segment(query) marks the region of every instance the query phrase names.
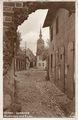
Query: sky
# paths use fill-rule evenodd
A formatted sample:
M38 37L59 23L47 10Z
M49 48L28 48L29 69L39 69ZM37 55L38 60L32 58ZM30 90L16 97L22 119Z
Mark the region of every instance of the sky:
M42 33L42 37L45 43L46 46L47 44L47 42L49 38L49 28L48 27L42 28L43 25L47 14L48 10L40 10L42 9L38 10L29 15L28 19L23 22L19 27L18 25L18 30L21 34L22 41L21 42L20 47L24 49L25 47L25 40L26 42L26 47L31 49L32 50L34 54L36 54L37 42L38 38L39 39L40 28L41 26Z

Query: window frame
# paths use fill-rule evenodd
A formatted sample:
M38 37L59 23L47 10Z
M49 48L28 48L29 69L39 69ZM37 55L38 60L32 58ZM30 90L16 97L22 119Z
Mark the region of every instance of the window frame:
M53 37L53 25L52 27L51 25L50 30L51 41L52 43Z

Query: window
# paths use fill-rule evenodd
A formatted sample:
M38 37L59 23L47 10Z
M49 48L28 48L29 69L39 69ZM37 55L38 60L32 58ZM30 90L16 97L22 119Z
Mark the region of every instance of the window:
M53 27L50 28L51 32L50 30L51 38L51 42L53 39Z
M59 59L59 49L57 49L56 52L56 65L58 65Z
M58 32L58 16L56 19L56 35Z
M60 58L62 61L62 55L61 53Z

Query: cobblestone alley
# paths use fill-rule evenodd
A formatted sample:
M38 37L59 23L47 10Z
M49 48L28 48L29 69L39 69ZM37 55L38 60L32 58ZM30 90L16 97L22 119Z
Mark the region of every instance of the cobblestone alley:
M20 103L22 108L21 109L22 112L24 112L28 113L27 117L55 117L64 117L65 115L63 111L57 103L54 97L54 95L58 95L57 96L61 93L58 91L58 94L56 89L52 88L52 86L50 82L51 81L47 81L45 80L46 72L47 71L40 71L36 69L29 69L31 70L18 72L16 73L17 75L17 83L18 95L18 99ZM67 99L69 103L69 100L66 97L66 101L67 103ZM64 104L64 100L61 99L63 102ZM51 89L53 90L50 90ZM65 100L65 97L64 98Z

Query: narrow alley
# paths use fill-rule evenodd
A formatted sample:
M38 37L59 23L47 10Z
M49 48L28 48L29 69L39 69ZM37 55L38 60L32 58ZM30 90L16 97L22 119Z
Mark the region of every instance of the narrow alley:
M26 117L63 117L65 116L63 111L62 110L56 102L55 98L54 97L55 94L60 94L59 90L58 93L57 93L55 88L52 88L53 89L55 90L50 91L51 88L52 86L50 82L45 80L46 72L47 71L43 71L35 69L30 69L27 71L21 71L16 73L17 75L17 81L18 99L20 103L22 108L21 107L21 111L27 113Z

